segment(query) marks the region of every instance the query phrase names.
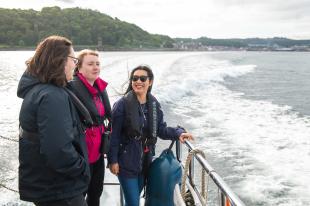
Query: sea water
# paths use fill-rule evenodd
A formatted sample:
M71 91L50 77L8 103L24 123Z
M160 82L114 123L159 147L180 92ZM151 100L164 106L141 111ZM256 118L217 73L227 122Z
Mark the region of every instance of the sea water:
M293 206L310 205L310 149L310 85L309 81L310 73L310 53L278 52L145 52L101 52L100 57L102 70L101 77L109 82L108 89L112 104L117 100L126 88L126 83L130 70L140 64L147 64L151 66L155 75L153 93L160 102L165 113L165 118L168 124L173 126L179 124L187 128L195 137L194 145L204 150L208 160L214 168L246 205L262 206L269 205ZM0 54L0 124L2 128L0 140L0 183L12 189L17 189L18 152L18 145L14 140L18 140L18 119L19 111L22 100L16 97L16 92L18 81L25 69L25 61L33 55L34 51L2 52ZM18 194L0 186L0 205L29 205L20 201ZM107 185L101 198L112 205L117 205L118 195L109 191Z

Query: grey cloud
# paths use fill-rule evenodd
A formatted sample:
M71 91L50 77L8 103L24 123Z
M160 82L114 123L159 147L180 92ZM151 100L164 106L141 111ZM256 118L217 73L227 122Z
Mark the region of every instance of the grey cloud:
M264 4L268 7L269 7L273 10L279 11L283 11L292 12L290 13L298 12L302 11L303 12L308 10L307 14L308 12L309 14L310 2L309 0L301 0L297 1L291 0L284 1L278 0L274 0L271 2L273 3L268 5L268 3Z
M310 6L310 1L301 1L303 0L295 1L289 1L283 2L279 0L276 0L278 1L270 6L270 11L273 12L275 17L277 14L278 19L287 20L305 20L310 19L310 14L309 10Z

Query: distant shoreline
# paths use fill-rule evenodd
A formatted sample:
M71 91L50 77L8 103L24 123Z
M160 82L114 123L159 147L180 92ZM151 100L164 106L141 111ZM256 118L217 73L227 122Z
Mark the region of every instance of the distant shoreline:
M207 49L191 49L169 48L110 48L100 49L99 50L97 46L89 45L78 45L74 46L75 51L79 51L85 49L90 49L99 51L112 52L216 52L235 51L260 52L310 52L310 50L294 50L290 48L284 49L275 50L263 48L236 48L230 47L220 48L213 48L211 47ZM9 47L3 46L5 47L0 47L0 51L33 51L37 48L34 46L25 47L15 46Z
M107 49L101 50L103 49L98 49L95 47L86 47L88 46L82 47L78 46L74 46L75 51L79 51L83 49L90 49L102 52L229 52L279 52L310 52L310 50L263 50L243 49L222 49L216 50L218 49L208 50L201 50L187 49L189 50L183 49L161 49L163 48L157 49L145 49L137 48L127 49L129 48L123 49ZM35 47L6 47L4 48L0 48L0 51L33 51L37 48Z

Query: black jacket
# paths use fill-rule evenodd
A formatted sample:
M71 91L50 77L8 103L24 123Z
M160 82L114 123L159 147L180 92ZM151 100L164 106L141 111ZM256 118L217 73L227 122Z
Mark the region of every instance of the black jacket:
M51 84L42 84L35 78L27 74L23 74L18 86L17 96L24 99L21 107L19 119L20 125L24 132L21 135L19 143L19 186L20 198L27 201L38 202L53 201L73 197L83 193L87 190L89 179L89 171L85 138L77 113L68 95L64 89Z
M72 81L68 82L67 88L69 88L79 99L87 109L88 110L95 125L99 125L103 124L103 121L106 117L110 122L112 118L112 114L111 107L108 95L106 89L102 90L101 92L99 88L98 89L98 97L100 97L101 101L104 106L105 111L105 115L103 119L99 114L96 106L93 100L92 96L86 87L83 83L79 78L78 76L74 75Z

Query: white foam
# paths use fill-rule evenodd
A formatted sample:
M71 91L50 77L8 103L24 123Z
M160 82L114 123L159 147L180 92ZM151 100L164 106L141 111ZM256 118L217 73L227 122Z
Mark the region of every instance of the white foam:
M165 108L170 108L177 117L176 122L190 126L197 139L197 143L204 146L209 154L220 160L223 160L223 167L214 168L218 170L225 168L224 177L231 183L234 190L249 202L254 204L290 206L294 205L310 205L308 195L310 191L310 141L308 137L310 133L310 117L302 117L291 111L289 106L279 106L266 101L250 100L244 98L242 93L232 92L221 84L228 77L236 77L253 72L257 69L255 65L234 65L227 61L214 60L208 53L146 52L141 53L129 52L102 52L102 71L101 76L109 82L109 91L112 103L119 98L114 90L121 91L121 85L128 79L128 71L140 64L148 64L153 68L155 75L154 88L153 92ZM10 65L8 69L10 79L7 85L0 88L0 112L6 114L1 119L2 129L12 136L17 131L18 115L21 101L16 96L16 89L18 80L24 69L23 64L16 65L12 60L5 63ZM0 196L0 204L11 202L19 202L17 196L1 189ZM4 57L19 54L23 58L30 53L13 53ZM8 184L14 185L17 180L13 178ZM18 72L14 76L10 70ZM1 139L1 147L5 145ZM110 197L111 193L103 193ZM16 160L13 164L17 169ZM24 62L24 60L17 61L14 62ZM8 121L12 124L4 124Z
M194 65L180 74L188 73L184 77L179 76L175 78L176 82L170 80L174 83L160 90L160 95L169 106L173 106L173 111L185 119L194 129L194 136L207 137L199 140L204 141L207 148L212 153L225 158L229 158L233 160L232 164L236 164L226 178L229 178L241 173L244 178L236 185L241 194L256 203L262 202L268 205L295 205L299 202L310 203L308 196L310 189L310 153L310 141L308 137L310 133L309 117L300 118L297 113L293 113L288 106L279 106L266 101L245 100L242 93L233 92L218 83L224 80L226 76L236 77L254 71L255 66L251 65L240 66L226 65L226 61L212 64L205 64L203 69ZM208 136L208 133L217 133L217 136ZM195 94L188 97L188 93Z
M243 94L230 91L220 83L224 81L226 77L237 77L255 71L256 65L233 65L227 61L219 61L211 58L206 54L187 54L181 57L171 55L169 58L161 54L157 56L149 56L147 63L151 65L155 72L155 83L154 92L163 104L170 108L181 117L178 121L182 124L182 120L192 126L195 136L208 138L199 138L205 145L209 152L223 158L230 158L232 167L230 174L226 174L225 179L232 180L240 174L244 177L234 185L237 191L251 202L262 203L268 205L298 205L298 202L309 203L307 195L310 191L308 184L310 182L309 167L309 147L310 143L307 137L310 132L309 118L299 118L298 114L291 112L289 106L279 106L266 101L257 101L244 99ZM134 62L140 62L142 58L137 58Z

